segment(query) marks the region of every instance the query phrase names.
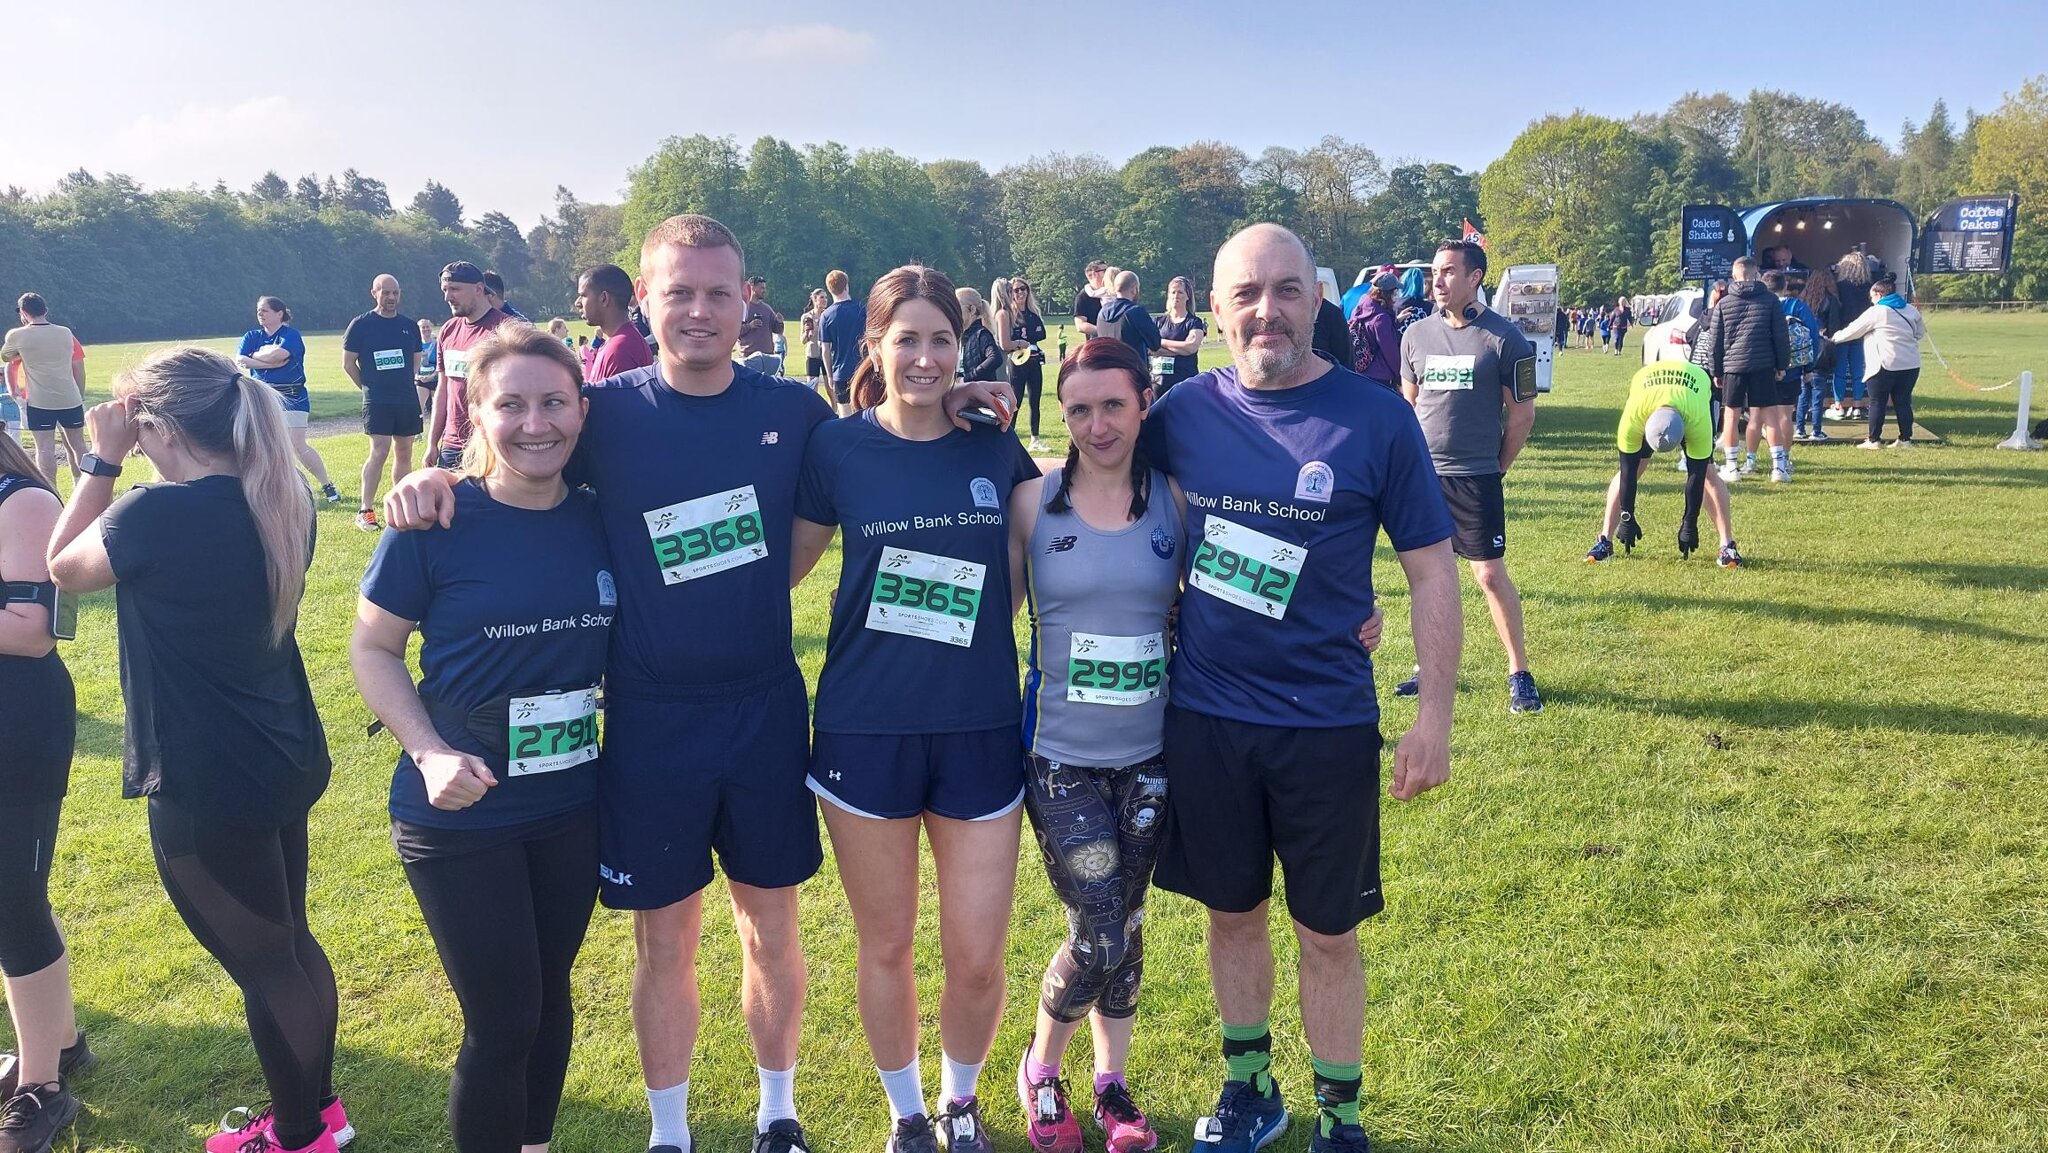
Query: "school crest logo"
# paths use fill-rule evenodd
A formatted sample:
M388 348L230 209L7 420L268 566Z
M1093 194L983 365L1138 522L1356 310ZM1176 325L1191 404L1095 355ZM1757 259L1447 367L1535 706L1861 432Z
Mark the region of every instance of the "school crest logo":
M1334 472L1325 462L1311 461L1302 466L1298 474L1294 498L1328 504L1334 489Z
M615 607L617 603L617 596L614 578L607 570L599 570L596 576L599 602L600 607Z
M992 481L984 477L977 477L970 483L970 492L975 506L979 508L998 509L1000 505L996 487Z
M1161 528L1155 528L1150 535L1150 546L1157 557L1169 560L1173 558L1176 546L1175 537Z

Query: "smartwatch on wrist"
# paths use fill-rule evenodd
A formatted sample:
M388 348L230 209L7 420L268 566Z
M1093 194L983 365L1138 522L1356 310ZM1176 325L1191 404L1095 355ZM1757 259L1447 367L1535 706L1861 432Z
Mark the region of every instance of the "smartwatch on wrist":
M90 476L113 478L119 477L123 470L120 465L107 461L93 453L86 453L80 459L80 470Z

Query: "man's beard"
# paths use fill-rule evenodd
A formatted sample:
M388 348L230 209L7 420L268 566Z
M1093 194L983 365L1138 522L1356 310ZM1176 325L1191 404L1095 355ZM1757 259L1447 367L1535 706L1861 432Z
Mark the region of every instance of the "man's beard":
M1240 353L1240 367L1254 383L1277 381L1285 377L1299 367L1303 360L1304 351L1289 327L1281 324L1268 323L1254 328L1248 328L1242 335L1244 345ZM1280 334L1289 338L1285 346L1255 345L1251 343L1255 336L1268 333Z

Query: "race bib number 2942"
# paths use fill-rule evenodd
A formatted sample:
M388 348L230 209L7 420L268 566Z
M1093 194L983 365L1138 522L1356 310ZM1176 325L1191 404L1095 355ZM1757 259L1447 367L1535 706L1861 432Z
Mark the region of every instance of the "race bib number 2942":
M1194 589L1274 620L1284 619L1309 552L1308 547L1292 544L1210 514L1205 521L1202 538L1192 558L1189 582Z

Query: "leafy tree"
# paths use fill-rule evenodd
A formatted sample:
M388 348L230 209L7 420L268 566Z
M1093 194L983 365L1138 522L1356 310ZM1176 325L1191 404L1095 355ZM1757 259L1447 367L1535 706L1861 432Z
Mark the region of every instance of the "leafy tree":
M2021 198L2011 269L2000 286L1986 285L1976 296L2007 295L2017 299L2048 300L2048 73L2027 80L2017 93L2008 93L1999 107L1976 121L1973 160L1968 192L1984 194L2015 193Z
M486 255L487 267L500 273L507 282L508 292L515 283L523 289L529 286L532 260L526 237L516 224L503 213L492 211L480 218L472 232L473 237Z
M1625 292L1640 282L1650 248L1640 193L1650 182L1653 159L1651 142L1620 121L1577 112L1568 117L1548 116L1531 124L1479 177L1479 204L1487 219L1492 264L1553 262L1559 265L1564 292L1597 298Z
M1386 187L1363 205L1360 236L1362 253L1358 263L1338 267L1340 281L1363 265L1428 259L1443 238L1459 236L1465 218L1481 223L1475 175L1445 163L1413 163L1397 166L1388 175Z
M1123 204L1103 231L1107 250L1117 255L1117 262L1139 273L1144 298L1163 300L1166 283L1172 276L1184 273L1193 264L1204 263L1213 258L1213 251L1198 253L1188 226L1191 203L1180 183L1180 169L1174 164L1175 149L1154 146L1130 158L1118 175Z
M1001 212L1002 185L977 161L942 160L924 165L940 210L955 235L965 274L973 276L973 283L987 284L999 275L1011 273L1013 264L1007 227Z
M680 213L703 213L720 220L744 239L748 234L742 214L745 168L734 140L728 136L715 138L700 134L687 137L669 137L651 157L629 173L625 217L628 236L643 236L664 219Z
M432 222L436 227L459 232L463 227L463 205L451 190L436 181L429 179L422 190L414 196L409 206L410 212Z
M1054 153L1005 168L996 175L1003 188L1003 213L1009 224L1014 260L1045 299L1066 302L1080 281L1087 260L1117 255L1105 251L1104 231L1121 206L1122 188L1115 171L1099 156Z
M394 214L385 182L366 177L351 167L343 172L338 202L342 207L379 217L387 217Z
M1966 173L1957 171L1955 159L1959 143L1944 100L1937 99L1924 125L1917 126L1909 119L1902 128L1898 180L1894 197L1921 214L1928 213L1956 193Z
M294 185L293 199L301 206L311 211L318 211L326 202L325 193L317 177L311 173L299 178Z
M273 203L282 202L291 196L291 186L278 174L273 170L267 172L252 185L250 195L254 200Z

